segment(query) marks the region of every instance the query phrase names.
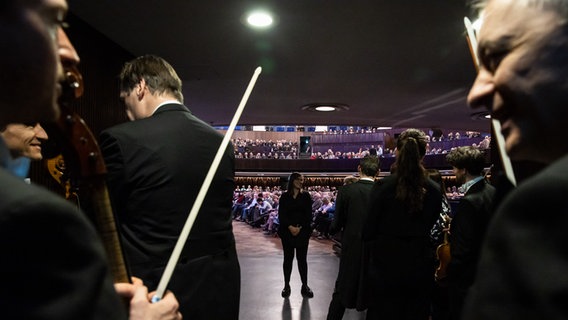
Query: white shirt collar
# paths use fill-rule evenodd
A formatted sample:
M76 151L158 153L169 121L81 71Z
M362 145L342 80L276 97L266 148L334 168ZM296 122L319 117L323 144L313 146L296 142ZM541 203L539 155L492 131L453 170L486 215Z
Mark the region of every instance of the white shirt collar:
M168 100L161 103L156 107L152 113L152 115L161 107L164 105L169 104L177 104L181 105L183 104L176 100Z

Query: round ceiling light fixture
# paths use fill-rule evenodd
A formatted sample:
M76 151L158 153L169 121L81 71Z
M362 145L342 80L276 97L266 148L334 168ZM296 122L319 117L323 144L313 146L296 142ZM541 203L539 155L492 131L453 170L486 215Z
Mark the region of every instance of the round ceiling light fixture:
M310 103L312 104L308 104L301 107L301 110L307 111L320 112L333 112L349 110L349 106L345 104L339 103Z
M269 27L273 25L274 21L274 19L273 15L266 11L254 11L247 15L245 21L246 19L247 24L255 28L264 29Z

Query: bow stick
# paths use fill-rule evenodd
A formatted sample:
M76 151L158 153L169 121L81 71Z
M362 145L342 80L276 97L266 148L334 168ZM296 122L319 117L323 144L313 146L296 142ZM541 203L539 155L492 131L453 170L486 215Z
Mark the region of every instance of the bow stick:
M501 125L499 120L492 118L491 122L496 140L498 149L502 162L504 171L507 177L511 183L515 186L517 185L511 161L505 150L505 141L503 136L501 133ZM464 23L466 28L467 34L467 39L472 57L477 71L479 71L479 65L480 65L477 53L477 44L475 28L469 19L470 18L464 17Z
M178 239L158 285L156 293L152 298L152 302L160 301L163 296L178 260L201 206L207 192L220 163L222 157L229 143L231 137L250 94L261 71L261 67L257 67L242 98L234 116L217 152L209 170L199 191L195 201L180 235Z

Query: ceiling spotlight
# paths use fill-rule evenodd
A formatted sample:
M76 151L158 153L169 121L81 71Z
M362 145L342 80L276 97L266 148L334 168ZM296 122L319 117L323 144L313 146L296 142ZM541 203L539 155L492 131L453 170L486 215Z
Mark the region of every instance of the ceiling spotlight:
M334 103L311 103L313 104L308 104L301 107L301 110L307 111L326 112L333 112L338 111L349 110L349 109L348 105L344 104Z
M249 14L246 19L247 23L251 26L259 28L265 28L270 26L273 24L274 20L271 14L268 13L263 11L256 11Z

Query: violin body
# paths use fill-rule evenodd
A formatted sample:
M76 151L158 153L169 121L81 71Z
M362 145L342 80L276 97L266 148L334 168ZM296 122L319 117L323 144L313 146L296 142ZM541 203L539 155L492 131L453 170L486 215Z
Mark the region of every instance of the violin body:
M435 272L435 280L439 285L443 286L447 285L447 267L451 259L450 246L448 239L448 233L446 230L444 233L444 242L437 247L436 254L437 259L439 262L438 266Z

